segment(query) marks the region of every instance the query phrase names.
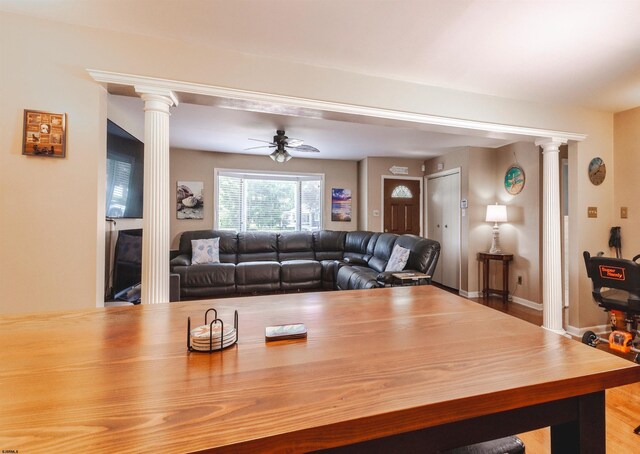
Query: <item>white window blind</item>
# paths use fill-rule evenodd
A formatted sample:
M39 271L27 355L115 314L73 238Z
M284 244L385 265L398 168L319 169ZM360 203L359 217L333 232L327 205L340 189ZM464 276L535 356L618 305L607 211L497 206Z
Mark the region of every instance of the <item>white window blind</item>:
M217 214L217 228L223 230L248 231L285 231L318 230L322 228L322 175L296 175L266 174L247 172L219 171L218 175Z

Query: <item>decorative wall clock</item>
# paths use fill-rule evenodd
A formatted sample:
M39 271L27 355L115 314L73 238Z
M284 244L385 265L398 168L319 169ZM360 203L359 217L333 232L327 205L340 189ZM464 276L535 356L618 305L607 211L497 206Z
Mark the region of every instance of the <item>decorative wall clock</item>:
M596 157L591 160L589 164L588 170L589 178L592 184L596 185L600 185L604 180L606 176L606 167L603 161L600 157Z
M523 169L517 164L512 164L506 172L504 180L504 185L505 189L509 194L516 195L520 193L523 189L525 184L525 174Z

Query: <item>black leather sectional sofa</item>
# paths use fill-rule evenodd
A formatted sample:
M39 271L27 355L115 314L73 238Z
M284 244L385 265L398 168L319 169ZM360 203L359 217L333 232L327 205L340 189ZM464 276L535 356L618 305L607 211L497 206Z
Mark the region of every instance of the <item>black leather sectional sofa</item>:
M384 272L395 244L411 250L405 270L416 271L431 275L435 269L441 248L438 242L413 235L400 235L359 231L346 232L341 231L289 232L234 232L210 230L184 232L181 236L178 255L170 261L171 272L180 275L181 297L205 297L222 295L310 289L338 289L342 290L383 286L389 274ZM219 251L220 263L191 265L192 250L191 240L214 238L219 237Z

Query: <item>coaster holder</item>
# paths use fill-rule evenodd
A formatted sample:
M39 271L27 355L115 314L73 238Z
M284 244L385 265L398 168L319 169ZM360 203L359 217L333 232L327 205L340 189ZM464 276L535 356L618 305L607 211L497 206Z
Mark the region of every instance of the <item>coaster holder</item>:
M230 344L225 347L224 344L224 322L218 317L216 309L211 308L205 311L204 320L204 325L209 324L210 329L209 344L209 350L202 350L194 349L191 342L191 317L188 317L187 332L187 343L188 351L193 352L197 352L212 353L216 351L221 351L236 344L238 340L238 311L234 310L234 318L235 340ZM213 325L219 323L221 324L220 338L220 349L213 349ZM208 324L208 315L212 310L214 319Z

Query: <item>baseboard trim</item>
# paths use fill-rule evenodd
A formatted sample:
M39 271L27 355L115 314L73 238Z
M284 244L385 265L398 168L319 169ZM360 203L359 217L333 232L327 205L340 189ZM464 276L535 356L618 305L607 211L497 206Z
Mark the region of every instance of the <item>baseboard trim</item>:
M543 309L543 304L534 302L521 298L515 296L511 296L511 302L530 308L538 311L542 311Z
M482 297L481 292L468 292L463 290L459 290L459 295L466 298L479 298L481 295Z
M543 305L540 303L533 302L525 299L514 296L510 296L510 302L517 304L539 311L543 311ZM468 292L463 290L459 290L459 295L466 298L478 298L482 297L482 292L478 291L472 292Z
M605 324L606 325L599 325L587 327L580 328L569 325L566 328L567 333L573 336L578 338L582 338L583 334L588 331L594 331L597 335L601 336L605 334L610 330L610 326Z

